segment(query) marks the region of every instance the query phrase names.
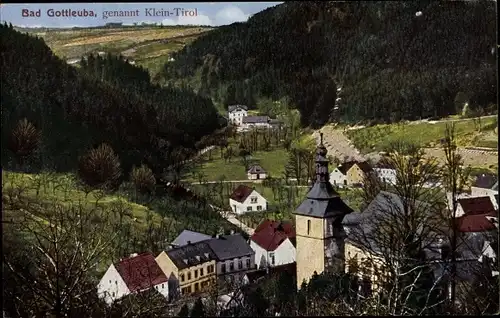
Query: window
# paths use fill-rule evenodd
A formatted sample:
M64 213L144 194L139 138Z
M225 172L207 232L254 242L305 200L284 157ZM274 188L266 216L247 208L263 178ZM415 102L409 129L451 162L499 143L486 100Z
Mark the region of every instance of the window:
M163 285L162 283L161 288L164 289L164 284Z
M247 211L252 211L252 207L250 205L248 208L247 206Z
M112 292L112 297L115 297L115 292Z
M117 285L117 281L115 281L115 285Z
M251 203L253 204L257 203L257 197L251 197Z
M347 185L347 180L344 180L344 185Z
M241 259L238 261L238 268L240 271L243 267L243 263Z
M310 233L311 227L311 222L309 219L307 222L307 235L311 234Z
M180 278L181 282L184 282L185 280L185 275L184 274L180 274Z
M195 283L194 289L196 293L197 292L199 291L199 283Z
M188 272L187 276L187 280L191 280L191 272Z
M224 263L222 264L221 265L221 272L224 273L226 272L226 264Z
M257 206L257 211L262 211L262 206L260 205Z
M200 277L204 275L204 269L202 268L200 268Z
M231 261L229 265L229 267L230 271L234 271L234 262Z
M214 271L214 265L209 265L207 268L207 273L213 273Z
M248 257L248 259L246 259L246 264L247 268L250 268L251 266L251 261Z
M110 285L112 282L112 280L109 280Z
M275 255L274 253L270 253L269 255L270 257L270 261L271 265L275 265Z
M198 270L194 270L194 277L195 279L198 278Z

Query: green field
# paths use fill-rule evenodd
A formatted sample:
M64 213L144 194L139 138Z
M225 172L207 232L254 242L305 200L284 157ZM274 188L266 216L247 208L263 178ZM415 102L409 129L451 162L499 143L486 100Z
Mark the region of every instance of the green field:
M199 182L200 178L208 181L227 180L247 180L247 174L242 158L238 156L234 156L230 161L226 161L221 157L220 150L216 148L211 151L211 156L205 154L200 163L183 175L182 179L188 181ZM273 177L282 177L288 158L287 150L280 148L269 151L258 151L251 154L250 161L257 163Z
M168 26L163 27L155 26L125 26L120 28L101 28L71 29L26 29L20 30L42 38L57 56L66 59L80 58L85 55L100 52L119 54L150 70L153 77L169 59L171 53L181 49L202 33L211 29L192 26Z
M440 122L433 124L424 122L415 124L400 123L385 125L380 125L347 131L347 135L360 152L365 153L376 151L385 151L392 142L403 140L413 143L422 147L436 147L444 136L446 122ZM459 146L497 147L498 137L493 131L497 124L497 117L481 118L481 132L479 132L478 126L478 122L473 119L455 122L455 130L456 136Z

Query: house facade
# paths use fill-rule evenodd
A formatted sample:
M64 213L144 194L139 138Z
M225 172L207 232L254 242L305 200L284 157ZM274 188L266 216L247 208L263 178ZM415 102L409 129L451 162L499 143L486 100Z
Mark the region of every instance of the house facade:
M269 123L271 119L267 116L245 116L242 121L241 128L247 130L257 128L269 128L273 127Z
M242 214L247 212L262 211L267 211L267 200L260 194L256 190L245 185L239 185L233 192L230 197L229 202L230 206L232 210L235 214Z
M255 268L255 253L245 239L239 234L234 234L230 235L226 235L218 236L207 241L207 243L214 253L216 257L216 273L218 278L226 282L239 284L247 271Z
M333 185L339 187L343 187L347 186L347 178L346 174L341 166L339 166L332 171L330 175L330 180Z
M99 297L104 299L107 304L110 304L116 300L128 295L132 293L141 292L149 289L154 288L167 299L169 296L168 279L155 260L154 256L150 253L142 253L140 254L132 254L130 257L126 258L115 264L111 264L97 286Z
M397 177L397 173L395 168L391 165L384 161L380 161L374 166L373 170L378 179L383 182L394 185L396 184Z
M168 278L169 286L172 300L181 296L187 296L199 293L210 289L216 282L216 256L208 245L205 240L204 242L192 243L162 252L155 258L159 266Z
M365 178L367 174L372 172L372 169L368 162L355 162L351 165L350 169L348 169L346 174L347 180L348 185L362 185L364 182Z
M256 228L254 233L250 239L250 246L255 252L255 263L257 268L262 268L273 267L293 263L296 261L295 230L290 222L284 222L265 220Z
M267 172L259 165L252 165L247 172L247 176L249 180L259 180L266 179L267 177Z
M247 110L248 110L247 106L241 105L230 105L232 106L228 106L228 122L232 124L238 126L242 125L243 121L243 118L247 117Z

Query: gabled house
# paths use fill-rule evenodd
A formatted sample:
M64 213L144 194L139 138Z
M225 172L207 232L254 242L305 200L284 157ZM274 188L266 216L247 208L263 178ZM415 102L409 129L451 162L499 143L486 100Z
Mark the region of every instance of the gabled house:
M195 294L205 291L215 284L216 280L216 256L204 240L203 242L193 243L176 248L161 252L156 258L158 265L168 278L168 283L172 300L180 296Z
M365 161L359 162L355 161L351 168L347 170L347 181L348 185L362 185L367 174L371 173L373 171L372 168L369 163Z
M207 241L206 242L212 250L216 258L216 270L217 276L227 282L239 283L247 271L255 268L255 253L245 239L239 234L234 234L230 235L224 235L218 236Z
M255 263L258 268L264 268L287 264L294 263L296 260L296 236L294 226L289 222L284 222L268 220L265 220L256 228L254 233L250 239L250 246L255 252Z
M237 214L242 214L246 212L259 211L267 211L267 200L260 194L256 190L245 185L239 185L233 192L230 197L229 201L232 211Z
M369 163L368 162L348 161L343 163L333 170L330 176L330 182L335 186L343 187L346 186L360 185L363 184L364 179L367 174L373 171Z
M154 256L150 252L138 254L133 254L128 258L123 259L115 264L111 264L97 286L99 297L103 298L109 304L118 299L133 293L141 292L154 287L159 293L168 298L169 294L168 279L155 260Z
M175 248L178 247L186 245L192 243L197 243L199 242L208 240L212 238L212 236L210 235L188 230L183 230L179 235L171 244L171 246Z
M381 160L374 166L373 170L379 180L386 183L394 185L396 184L397 176L396 169L390 163L385 160Z
M248 110L247 106L241 105L232 105L228 106L228 122L234 125L239 126L242 124L243 120L247 115L247 110Z
M259 165L253 165L248 169L247 174L247 176L249 180L259 180L266 179L267 175L267 172Z

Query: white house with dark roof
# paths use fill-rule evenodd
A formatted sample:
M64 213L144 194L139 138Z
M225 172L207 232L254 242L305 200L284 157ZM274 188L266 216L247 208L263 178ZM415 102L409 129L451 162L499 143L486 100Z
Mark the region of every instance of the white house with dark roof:
M232 105L228 106L228 117L229 123L234 124L232 125L240 126L243 122L243 118L247 116L247 110L248 110L247 106L241 105Z
M259 165L252 165L247 172L247 176L249 180L259 180L266 179L267 177L267 172Z
M255 253L245 239L239 234L234 234L230 235L221 235L211 239L206 242L215 254L216 258L216 272L218 277L228 282L239 283L247 271L255 268L254 255Z
M151 288L154 288L167 299L169 294L168 279L157 263L154 257L150 252L138 254L133 254L128 258L123 259L119 262L115 264L111 264L97 286L99 297L104 299L107 304L110 304L116 300L132 293L142 292Z
M259 193L253 188L251 188L245 185L239 185L233 192L230 197L229 203L233 212L237 214L242 214L247 212L260 211L267 211L267 200Z

